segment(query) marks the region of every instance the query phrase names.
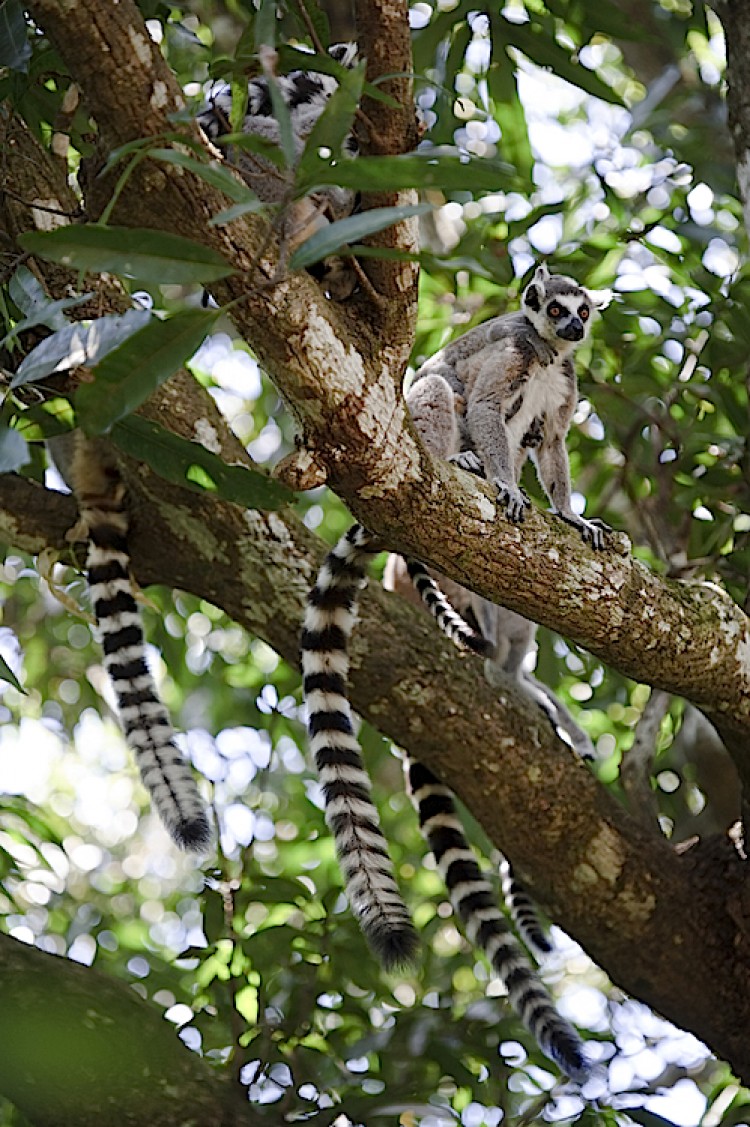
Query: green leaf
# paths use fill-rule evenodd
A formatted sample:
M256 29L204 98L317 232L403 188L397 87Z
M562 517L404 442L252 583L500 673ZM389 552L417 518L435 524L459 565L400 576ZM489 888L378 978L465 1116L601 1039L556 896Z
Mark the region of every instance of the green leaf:
M17 678L4 659L0 655L0 680L8 682L18 691L23 695L27 695L26 691L20 683Z
M319 116L308 137L297 167L297 176L303 178L306 174L314 172L320 161L318 153L322 147L327 147L335 157L339 155L345 140L350 131L362 92L365 73L365 63L361 62L354 69L346 70L341 77L337 88L328 100L323 113Z
M286 166L292 168L296 162L297 151L290 111L284 99L278 82L274 75L269 72L266 76L274 117L278 126L280 146L284 155Z
M137 153L141 153L145 156L147 150L158 140L153 136L145 138L140 138L127 142L111 151L108 155L100 174L103 177L127 156ZM159 135L159 140L169 139L163 135Z
M160 476L173 483L201 493L207 492L188 478L191 467L198 466L208 475L220 497L248 508L275 510L294 499L294 494L285 486L259 471L242 466L228 465L201 445L174 434L151 421L132 415L115 425L112 431L112 439L124 452L146 463Z
M15 472L30 461L30 454L27 442L18 431L4 425L0 425L0 473Z
M276 0L260 0L259 8L254 23L254 37L257 51L264 46L274 48L276 41L276 27L277 19Z
M13 273L9 283L9 292L11 298L21 312L25 315L32 313L35 309L49 301L47 294L36 276L26 266L22 265Z
M181 167L193 173L237 202L257 201L255 194L245 186L225 167L214 164L208 164L204 161L175 149L155 149L149 152L149 156L163 162Z
M12 70L27 71L32 52L28 38L23 5L16 0L0 0L0 66L6 66Z
M67 323L62 311L81 305L93 296L90 292L79 296L51 301L34 275L26 267L21 266L12 277L9 284L10 295L15 304L25 315L0 341L0 347L8 344L23 332L41 323L55 332L65 328Z
M356 214L322 228L298 247L290 259L290 268L294 270L302 269L334 253L349 243L366 237L384 229L404 219L431 211L433 205L427 204L377 208Z
M297 185L307 191L328 184L370 191L393 190L408 188L431 188L477 192L507 190L515 185L517 179L513 168L505 162L480 158L465 158L435 150L388 157L361 157L355 160L340 160L330 164L320 159L318 169L313 169Z
M156 284L185 284L210 282L231 274L234 270L223 257L210 248L178 235L151 229L108 227L88 224L63 226L47 232L31 232L20 236L19 241L26 250L75 269L98 272L110 272Z
M676 1127L674 1121L652 1112L644 1108L628 1108L628 1116L635 1122L642 1125L642 1127Z
M226 150L234 159L234 150L250 151L257 154L272 163L280 169L285 167L285 156L278 144L265 137L241 132L223 135L215 140L216 146Z
M229 123L231 132L242 132L242 125L247 112L248 94L248 84L246 76L243 72L241 75L232 74L230 83L231 95L231 107Z
M212 217L208 223L212 226L221 226L226 225L245 214L259 212L268 207L267 203L256 198L243 203L236 204L229 208L223 210Z
M74 401L79 422L87 434L101 434L109 431L113 424L135 410L188 359L195 353L218 316L218 312L206 310L186 310L164 320L155 319L112 351L96 366L94 383L79 386Z
M490 9L490 22L494 49L493 53L494 59L487 72L486 78L493 105L493 116L500 127L502 136L501 146L504 157L512 163L524 179L531 180L534 161L529 138L525 111L518 92L516 70L510 63L506 52L499 49L506 24L498 11Z
M115 314L106 315L87 324L81 322L69 325L44 340L26 356L13 377L10 386L14 388L42 379L53 372L60 372L81 366L93 366L130 336L147 324L151 316L148 310L131 309L121 315Z

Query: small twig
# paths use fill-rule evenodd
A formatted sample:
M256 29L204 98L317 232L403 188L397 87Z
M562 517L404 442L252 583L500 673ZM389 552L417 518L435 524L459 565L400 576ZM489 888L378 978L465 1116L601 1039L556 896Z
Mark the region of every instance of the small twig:
M306 27L313 46L317 54L326 54L326 50L319 37L304 3L302 0L297 5L303 21Z
M356 256L346 257L346 261L350 263L353 270L357 277L362 288L373 303L379 306L383 306L386 299L373 286L370 280Z
M522 1113L515 1122L514 1127L529 1127L529 1125L540 1121L541 1114L551 1101L551 1093L545 1092L530 1104L526 1111Z
M10 266L0 273L0 285L2 285L14 274L18 267L32 257L31 252L26 251L14 257L14 258Z
M651 775L656 742L662 722L669 708L671 695L661 690L653 690L636 727L635 737L631 748L624 754L620 772L620 781L628 798L631 814L643 825L653 832L659 824L656 795L651 786Z
M72 221L83 216L83 212L79 205L74 211L69 211L52 206L44 205L35 201L30 201L26 199L21 195L15 192L4 185L0 191L11 198L32 210L37 210L61 216L66 218Z

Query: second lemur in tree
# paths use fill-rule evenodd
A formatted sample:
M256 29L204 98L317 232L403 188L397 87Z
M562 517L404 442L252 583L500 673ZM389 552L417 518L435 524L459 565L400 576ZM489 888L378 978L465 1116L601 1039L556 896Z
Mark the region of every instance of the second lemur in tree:
M490 479L496 486L508 519L521 522L529 502L518 483L521 468L530 454L556 513L579 529L584 539L599 549L604 543L604 526L574 514L565 440L578 395L571 353L587 333L596 299L567 276L550 275L542 265L523 294L523 311L497 318L469 332L428 361L418 372L407 399L417 428L432 451ZM367 559L382 546L364 529L357 525L344 536L328 556L310 596L302 640L302 661L311 743L322 778L328 820L334 833L351 903L372 946L388 965L411 956L415 942L407 910L398 892L353 726L346 690L349 639L354 624L359 590L364 584ZM496 971L505 979L515 1008L539 1042L571 1076L581 1076L585 1068L582 1047L574 1031L562 1021L494 909L488 915L487 890L467 867L469 847L456 841L462 835L455 814L447 809L431 813L422 803L445 789L428 774L424 781L412 780L421 823L438 859L453 902L471 938L486 949ZM422 565L409 560L409 569L427 606L445 632L460 644L492 657L498 669L507 674L513 642L502 636L502 614L488 602L476 616L485 634L476 635L452 609ZM533 638L533 625L523 626L523 657ZM554 697L539 687L551 714ZM451 837L450 845L443 841L443 829Z

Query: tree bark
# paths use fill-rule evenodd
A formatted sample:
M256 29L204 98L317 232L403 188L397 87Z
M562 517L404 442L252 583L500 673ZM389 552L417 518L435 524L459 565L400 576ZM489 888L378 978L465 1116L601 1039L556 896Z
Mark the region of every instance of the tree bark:
M743 208L746 229L750 235L750 73L747 66L748 50L750 46L750 13L742 0L717 0L714 6L724 28L727 57L727 102L729 121L729 129L734 147L738 181Z

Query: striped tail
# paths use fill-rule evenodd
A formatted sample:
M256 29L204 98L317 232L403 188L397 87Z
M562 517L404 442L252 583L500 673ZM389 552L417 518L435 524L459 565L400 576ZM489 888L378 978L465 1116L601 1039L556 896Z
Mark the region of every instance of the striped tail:
M73 475L81 518L89 533L87 569L93 607L102 638L105 668L112 682L127 743L132 750L143 782L163 823L177 845L187 850L204 851L210 843L211 831L207 814L190 768L173 741L174 734L167 711L160 699L146 661L144 635L129 573L128 519L124 504L125 488L112 458L99 458L101 445L82 440L77 444Z
M501 885L505 903L521 939L532 952L540 956L544 956L552 951L552 944L542 928L535 905L532 899L515 877L511 864L507 859L503 858L500 868Z
M348 899L369 945L387 968L413 961L417 946L416 934L396 883L376 808L372 801L369 780L354 732L352 714L347 697L348 645L356 619L358 594L366 581L365 570L369 556L374 553L373 539L365 529L355 524L328 554L308 599L301 642L303 685L308 711L309 739L323 787L327 822L334 835L338 857L344 876Z
M426 608L436 621L442 632L460 648L469 650L480 656L493 657L495 651L492 643L469 625L453 607L423 564L415 560L406 558L406 564L408 573L414 586Z
M557 1012L551 999L510 931L507 921L497 906L491 885L483 876L459 820L451 793L427 768L412 759L407 759L408 788L418 812L421 827L447 887L454 911L463 923L469 940L484 951L493 968L505 985L512 1005L543 1051L572 1079L582 1082L589 1073L583 1045L577 1033Z

